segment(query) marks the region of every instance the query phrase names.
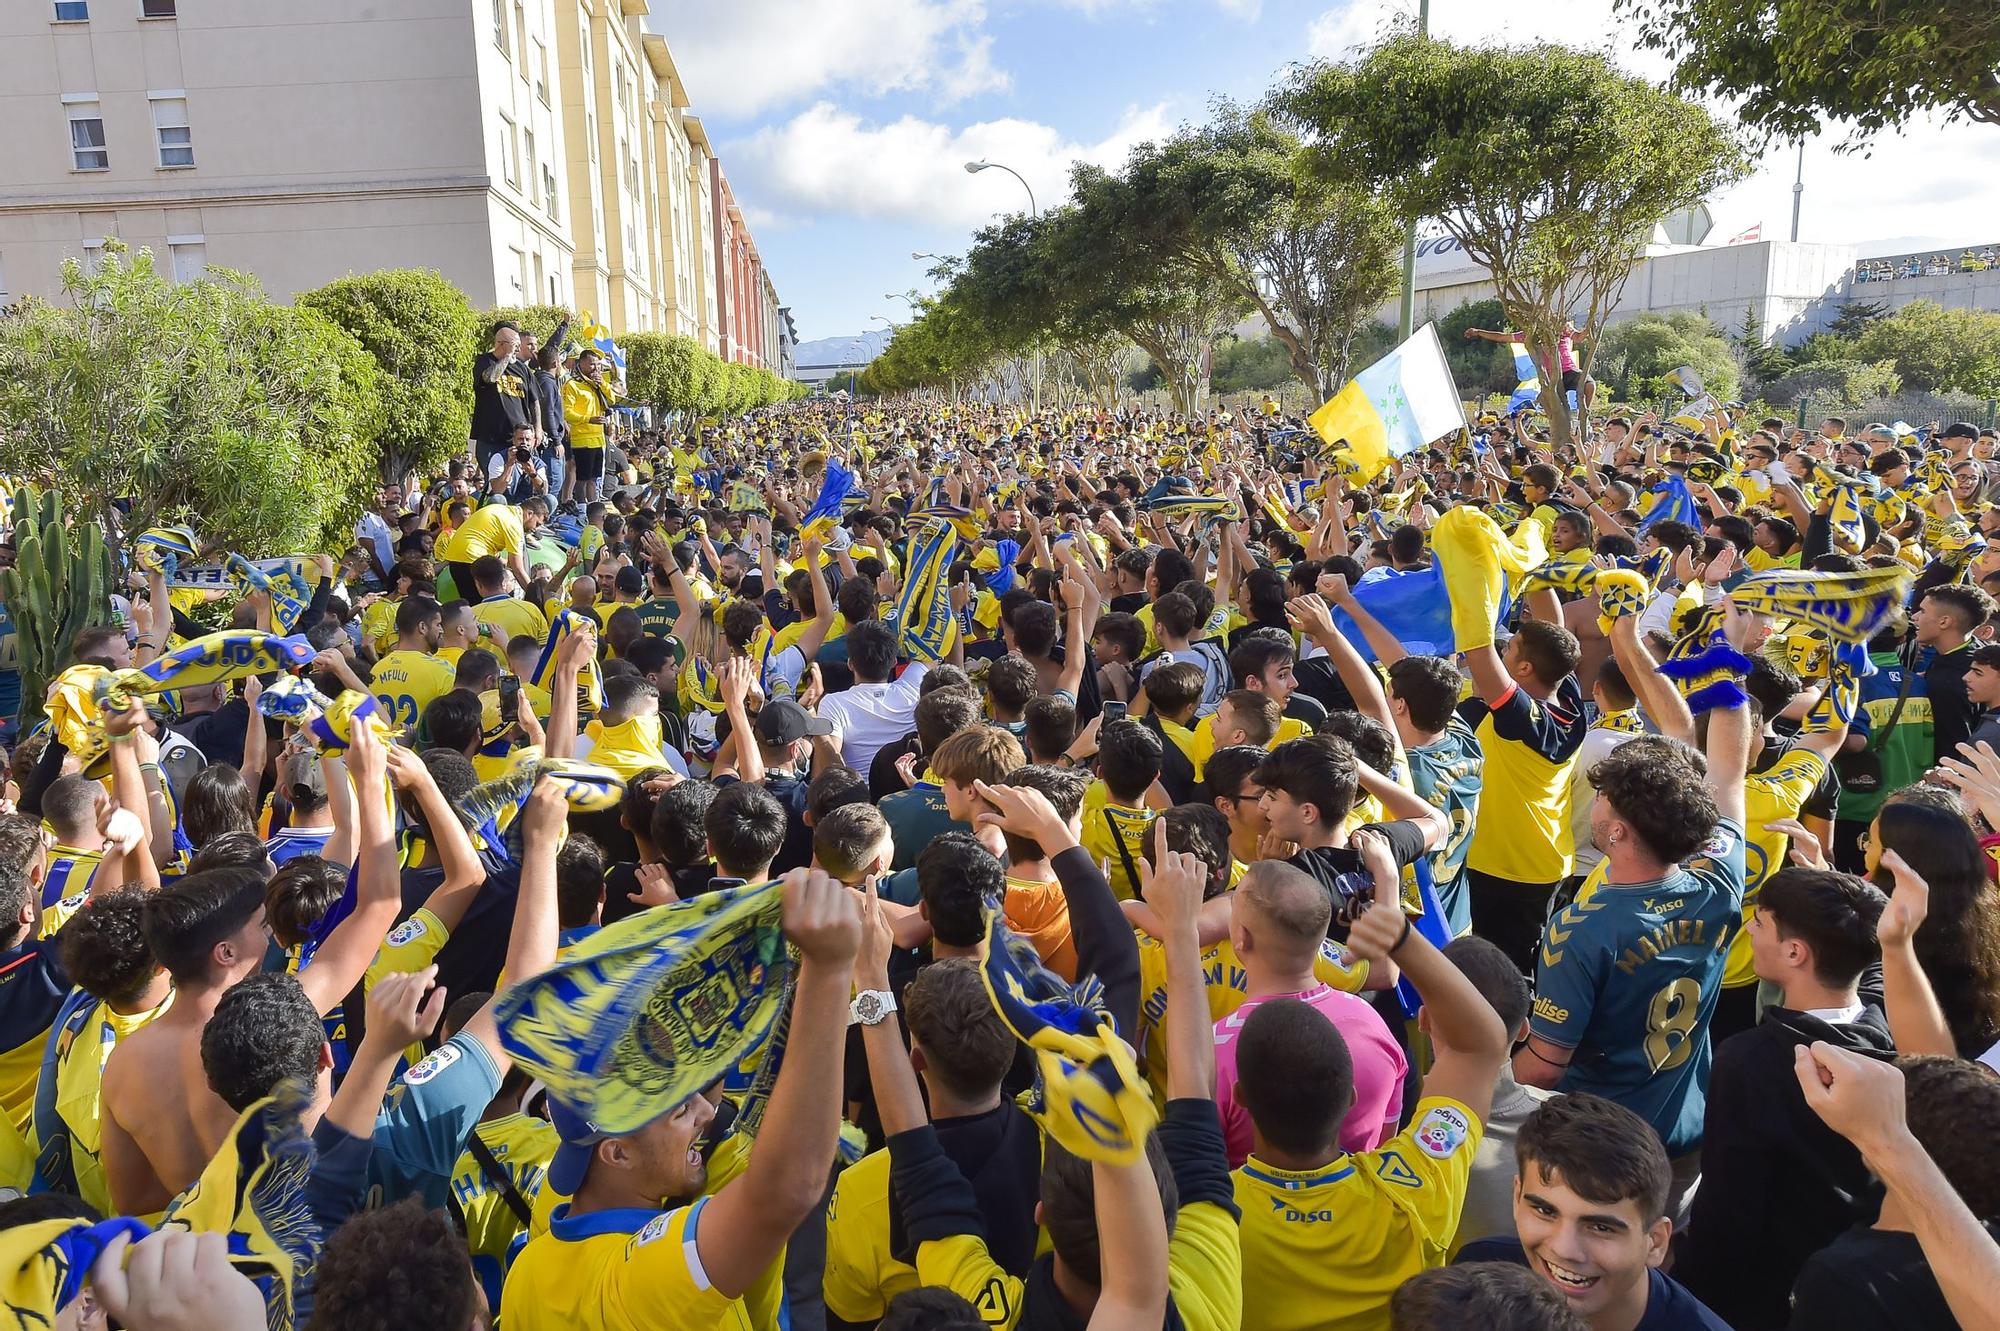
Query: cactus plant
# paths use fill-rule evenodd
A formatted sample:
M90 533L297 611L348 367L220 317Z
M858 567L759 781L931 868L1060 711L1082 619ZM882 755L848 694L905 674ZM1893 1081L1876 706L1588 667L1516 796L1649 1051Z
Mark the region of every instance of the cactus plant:
M66 525L59 493L22 486L13 497L15 567L0 572L0 596L15 627L22 684L21 722L24 729L41 718L49 683L73 662L73 643L78 632L91 624L110 621L111 557L101 527L94 523Z

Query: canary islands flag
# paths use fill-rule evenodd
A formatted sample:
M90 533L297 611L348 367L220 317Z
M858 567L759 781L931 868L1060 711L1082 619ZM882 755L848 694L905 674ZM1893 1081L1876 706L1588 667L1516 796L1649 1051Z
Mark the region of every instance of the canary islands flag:
M1399 458L1465 426L1460 400L1433 324L1427 324L1389 354L1351 379L1335 396L1309 416L1309 424L1330 448L1345 448L1364 481L1378 474L1392 458Z
M801 525L801 537L812 535L823 541L842 518L846 498L850 492L856 489L856 480L852 473L837 460L829 458L821 490L815 502L806 514Z
M1508 343L1508 348L1513 357L1517 379L1517 386L1507 403L1507 414L1511 416L1534 405L1538 398L1540 388L1538 371L1531 355L1523 342L1517 339Z

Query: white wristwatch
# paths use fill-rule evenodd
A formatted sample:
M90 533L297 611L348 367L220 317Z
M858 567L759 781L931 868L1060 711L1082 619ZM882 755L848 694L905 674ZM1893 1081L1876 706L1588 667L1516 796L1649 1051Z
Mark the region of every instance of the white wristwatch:
M857 993L850 1004L850 1025L857 1023L869 1026L879 1025L889 1015L896 1012L898 1008L894 994L887 990L864 990Z

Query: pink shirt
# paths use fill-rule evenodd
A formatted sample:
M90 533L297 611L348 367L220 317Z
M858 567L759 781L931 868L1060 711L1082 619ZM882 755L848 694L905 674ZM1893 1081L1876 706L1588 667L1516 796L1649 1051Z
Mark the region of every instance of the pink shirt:
M1322 985L1306 992L1249 999L1235 1012L1215 1022L1218 1109L1231 1169L1241 1167L1253 1148L1251 1116L1236 1100L1236 1041L1244 1023L1261 1004L1277 998L1297 999L1316 1009L1336 1028L1348 1047L1353 1069L1354 1099L1339 1131L1339 1147L1351 1153L1373 1149L1395 1134L1402 1107L1402 1088L1408 1061L1381 1017L1361 998Z

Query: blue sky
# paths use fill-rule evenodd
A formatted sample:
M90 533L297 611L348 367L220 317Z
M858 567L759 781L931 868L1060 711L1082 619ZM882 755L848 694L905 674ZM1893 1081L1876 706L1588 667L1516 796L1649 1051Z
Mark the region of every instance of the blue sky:
M963 173L962 162L983 156L1019 169L1045 209L1065 197L1068 164L1082 158L1115 167L1132 145L1202 118L1213 97L1256 99L1292 62L1349 53L1416 3L1412 0L656 0L649 27L667 36L776 285L806 340L882 327L871 316L906 319L906 306L883 293L931 289L918 251L961 253L971 233L998 213L1026 208L1022 187L1003 172ZM1834 154L1840 130L1807 144L1804 240L1872 243L1882 250L2000 240L2000 129L1926 124L1878 142L1869 156ZM1607 50L1634 71L1658 77L1666 69L1654 56L1634 55L1606 0L1433 0L1432 31L1462 41L1554 39ZM1774 151L1751 179L1711 202L1718 240L1762 221L1766 238L1783 238L1789 226L1794 153Z

